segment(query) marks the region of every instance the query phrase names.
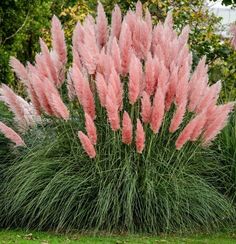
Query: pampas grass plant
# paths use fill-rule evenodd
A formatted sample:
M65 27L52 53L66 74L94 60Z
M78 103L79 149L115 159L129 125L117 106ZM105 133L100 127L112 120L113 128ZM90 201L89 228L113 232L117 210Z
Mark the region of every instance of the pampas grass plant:
M219 170L218 162L208 146L224 126L234 104L217 105L217 101L221 86L220 82L212 86L208 86L207 69L204 57L200 62L195 71L191 74L192 57L187 44L189 28L185 27L179 37L173 29L172 17L170 12L165 21L153 27L148 9L143 15L142 4L138 1L135 12L129 11L123 19L118 6L113 10L111 30L109 26L102 5L98 3L98 11L96 21L89 15L83 24L79 23L75 27L72 43L73 63L66 74L67 53L63 30L59 20L54 16L52 22L52 50L49 50L44 41L40 40L41 52L36 55L35 63L24 66L15 58L11 58L11 66L27 89L29 101L20 97L4 84L1 89L1 100L5 102L14 114L15 132L25 142L17 145L20 149L20 153L5 173L1 222L6 226L16 226L40 229L55 229L59 231L82 230L93 230L143 232L154 233L216 228L228 222L234 215L231 203L213 187L214 173ZM66 85L69 100L62 95ZM11 138L7 130L1 130L7 138Z

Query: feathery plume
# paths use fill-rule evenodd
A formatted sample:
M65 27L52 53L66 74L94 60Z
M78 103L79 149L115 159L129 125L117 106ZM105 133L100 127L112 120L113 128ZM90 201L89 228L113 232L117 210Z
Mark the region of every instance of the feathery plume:
M94 147L87 135L86 135L81 131L79 131L78 134L78 136L82 145L83 148L86 152L90 158L95 158L96 156L96 152Z
M138 58L134 55L136 54L132 54L130 65L129 76L129 81L128 86L129 92L128 90L129 101L132 105L136 102L140 93L140 79L141 81L140 72L140 66Z
M169 129L170 132L173 133L178 129L183 120L186 110L186 103L184 103L178 106L176 111L171 121L171 123Z
M100 49L105 45L107 41L108 31L108 25L106 15L104 11L104 9L101 3L99 2L98 1L97 11L96 26L96 30L98 43L100 47Z
M236 25L234 24L233 23L230 27L229 31L232 35L232 39L231 42L232 46L236 51Z
M25 146L25 144L21 137L12 129L4 124L5 123L0 122L0 129L1 133L3 133L5 137L11 141L17 145L15 146Z
M122 74L124 75L128 73L131 56L132 45L131 32L125 20L124 20L122 24L121 31L119 39L119 43L121 58L122 63L121 64L122 70Z
M217 106L214 112L210 118L209 116L210 123L207 123L207 125L204 131L203 136L203 145L206 146L210 144L210 143L224 127L226 124L228 119L229 113L233 110L235 103L228 103L223 105Z
M152 112L151 117L150 125L152 130L155 134L158 133L159 130L161 126L164 116L165 107L165 103L164 96L161 90L161 89L158 88L156 91L153 102Z
M65 41L64 32L62 28L61 24L58 18L54 15L52 19L51 36L52 34L52 45L53 49L57 54L61 63L64 65L67 61L67 52L66 45Z
M142 3L139 1L137 1L136 6L136 12L135 13L137 17L142 18Z
M101 74L97 72L96 77L96 81L95 81L98 94L100 101L102 107L105 107L106 103L107 88L107 85L104 78Z
M109 122L113 131L117 131L120 127L120 119L118 110L118 106L116 102L116 97L114 89L112 85L110 83L108 86L108 92L106 98L106 108Z
M142 93L141 106L141 115L143 123L149 123L151 119L152 111L151 103L150 98L150 97L145 91Z
M193 140L197 139L197 138L200 134L204 125L202 122L203 120L204 122L204 114L199 114L188 123L180 134L178 138L177 139L175 144L177 149L180 150L186 142L192 139Z
M190 141L196 141L199 137L203 131L204 127L206 123L207 117L206 112L202 112L204 113L201 113L197 115L198 119L198 122L197 122L195 127L190 137Z
M137 152L141 154L145 146L145 133L141 122L138 118L137 120L136 133L135 143L136 141L136 148Z
M132 122L129 115L125 110L124 112L122 122L122 142L125 144L131 144L132 142L132 133L133 129Z
M87 134L89 138L92 143L92 144L96 145L97 141L97 133L95 125L93 120L89 114L85 113L85 125Z
M111 35L117 38L118 40L119 38L121 29L121 25L122 19L121 11L118 5L116 3L114 10L112 11L111 28Z
M16 74L19 79L26 83L28 80L28 75L27 70L24 66L19 60L14 57L10 57L10 62L9 62L11 67L12 67L13 70Z
M119 75L121 72L121 60L120 51L117 41L118 40L114 37L112 41L111 55L113 60L114 66L116 70L116 71Z
M147 59L145 65L145 91L146 91L148 95L152 95L154 92L155 81L154 80L154 67L151 53L149 52L147 56Z

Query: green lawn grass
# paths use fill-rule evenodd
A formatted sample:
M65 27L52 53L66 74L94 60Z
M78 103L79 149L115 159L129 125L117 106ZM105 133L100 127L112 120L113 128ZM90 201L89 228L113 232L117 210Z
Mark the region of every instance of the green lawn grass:
M187 243L222 244L230 244L236 243L236 232L230 231L230 232L211 234L206 234L186 236L156 236L158 237L139 235L127 235L113 236L105 235L99 236L74 234L70 234L66 235L43 232L32 232L19 230L15 231L9 230L0 230L0 243L4 244L18 243L16 244L33 243L47 244L66 243L97 244L147 244L170 243L183 244Z

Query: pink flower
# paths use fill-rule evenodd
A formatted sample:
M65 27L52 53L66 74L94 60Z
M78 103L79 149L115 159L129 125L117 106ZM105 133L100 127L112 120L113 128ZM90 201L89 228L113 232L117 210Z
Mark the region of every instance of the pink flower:
M110 84L109 83L108 89L108 93L106 99L106 108L109 122L113 131L117 131L120 127L120 119L118 110L118 106L117 104L115 92L113 86Z
M101 49L104 45L105 45L107 41L108 31L108 26L107 19L105 14L104 9L101 3L99 2L98 1L97 12L96 25L97 37L98 43Z
M151 128L154 133L158 133L159 130L161 126L164 116L165 107L165 103L164 96L161 90L158 88L156 91L153 101L153 104L151 118L150 124Z
M98 94L100 101L102 107L105 107L106 103L107 88L107 85L104 78L101 74L97 72L96 77L96 81L95 81L97 89Z
M111 55L113 60L114 66L116 70L116 71L119 75L121 72L121 60L120 51L117 41L118 40L114 37L112 42Z
M96 152L94 147L90 140L83 132L79 131L78 134L78 136L82 145L83 148L86 152L90 158L95 158L96 156Z
M10 66L11 66L13 70L16 74L18 78L26 83L28 80L28 74L26 69L22 63L17 59L13 57L10 57Z
M227 122L229 113L232 111L235 104L236 103L226 103L228 104L221 105L216 107L214 113L207 119L211 121L211 122L206 124L206 127L203 134L203 145L205 146L209 145L212 140L216 137L219 132L223 129Z
M150 96L145 92L142 93L141 106L141 115L143 123L149 123L151 119L152 111L151 103L150 98Z
M138 18L142 18L142 3L139 1L137 1L136 6L136 15Z
M123 103L123 87L121 82L120 79L119 75L117 73L113 67L112 70L109 80L109 82L113 87L115 94L117 103L116 101L116 103L120 111L122 109Z
M137 120L136 135L135 141L136 143L136 148L137 152L141 154L145 146L145 133L141 122L138 118Z
M232 33L232 37L231 44L232 42L232 46L236 51L236 25L234 24L232 24L229 31L230 31L231 35Z
M59 79L58 79L56 70L52 59L51 58L50 53L47 46L44 41L40 38L40 43L42 55L44 56L45 63L45 67L43 67L47 70L48 74L48 78L57 86L61 86L60 85Z
M129 115L126 111L124 111L122 123L122 142L125 144L131 144L132 142L132 135L133 131L132 131L133 129L132 122Z
M9 139L11 141L17 145L15 146L25 146L25 144L21 137L13 130L9 127L4 124L5 123L0 122L0 129L1 133L3 133L5 137Z
M202 113L198 115L197 114L198 120L198 122L197 122L195 127L190 137L190 141L196 141L198 139L202 132L206 123L207 117L206 112L204 112Z
M52 26L51 30L52 38L52 45L53 49L57 54L61 63L64 64L67 62L67 50L65 41L64 32L62 28L61 24L58 18L54 15L52 19Z
M90 116L89 114L85 113L85 123L87 134L89 138L92 143L92 144L96 145L97 141L97 133L96 128L94 122Z
M145 89L148 95L152 95L154 92L155 81L154 78L154 67L151 53L149 52L147 56L147 59L145 65Z
M200 134L202 130L204 124L201 122L204 122L204 114L199 114L201 115L198 115L194 118L188 123L180 134L175 144L177 149L180 150L185 143L191 139L193 140L197 139L197 138Z
M121 31L119 39L119 44L121 56L122 65L121 63L122 69L122 74L124 75L128 73L131 56L132 45L131 32L129 28L129 27L125 21L123 21L121 29Z
M75 89L73 83L72 78L71 80L71 75L72 69L70 68L67 74L67 84L66 82L67 86L68 96L71 102L72 101L75 99L76 95Z
M128 92L130 104L132 104L133 105L137 100L140 93L140 79L141 81L140 72L140 66L139 62L140 62L137 57L133 54L131 60L130 64L129 79L128 87L129 91Z
M117 38L118 40L119 38L121 27L122 18L121 11L118 5L115 5L115 7L113 11L112 11L111 28L111 35Z
M186 104L184 103L179 106L178 106L176 111L171 121L170 128L169 126L169 131L172 133L176 131L179 127L183 120L186 110Z

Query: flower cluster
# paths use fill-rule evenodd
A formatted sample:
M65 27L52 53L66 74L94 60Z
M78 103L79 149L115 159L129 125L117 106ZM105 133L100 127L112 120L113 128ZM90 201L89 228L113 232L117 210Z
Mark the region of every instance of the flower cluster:
M217 105L217 101L221 87L220 81L210 86L208 82L207 67L205 57L201 59L195 71L191 74L192 56L187 43L189 32L189 26L184 27L180 35L175 32L171 13L168 14L164 22L153 26L151 16L147 9L144 14L142 4L138 1L135 12L130 10L122 19L120 8L116 5L112 13L111 24L110 28L101 2L98 6L96 19L88 15L83 23L78 22L73 33L72 46L73 62L67 73L67 79L65 79L67 56L67 51L63 31L59 20L54 16L52 20L52 47L50 51L44 41L40 39L41 52L36 55L35 63L24 66L15 58L11 58L10 64L18 77L25 84L31 103L26 102L4 84L1 89L1 99L8 105L15 115L17 121L24 127L31 126L42 119L42 113L66 120L70 119L69 112L60 95L59 90L65 80L70 100L77 99L82 107L85 114L85 124L86 134L79 130L78 135L84 149L91 158L96 157L97 132L96 127L97 109L106 109L108 122L114 132L121 130L123 143L129 145L134 143L138 153L142 153L145 147L145 130L150 128L154 135L158 133L162 125L166 113L173 107L175 111L169 127L169 132L174 133L179 129L187 112L192 112L192 118L186 126L180 133L176 141L176 148L180 150L186 142L201 139L203 145L208 145L225 125L227 121L228 115L233 108L234 104ZM99 105L96 104L96 95L99 99Z

